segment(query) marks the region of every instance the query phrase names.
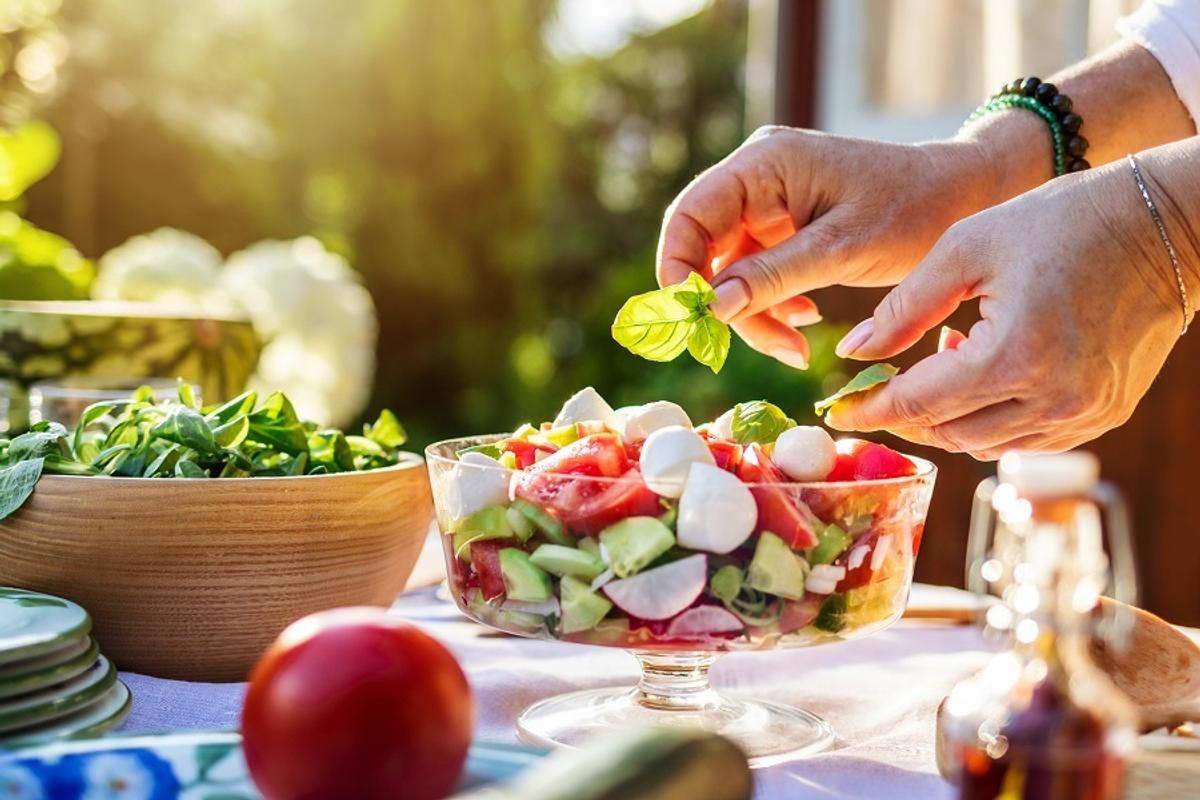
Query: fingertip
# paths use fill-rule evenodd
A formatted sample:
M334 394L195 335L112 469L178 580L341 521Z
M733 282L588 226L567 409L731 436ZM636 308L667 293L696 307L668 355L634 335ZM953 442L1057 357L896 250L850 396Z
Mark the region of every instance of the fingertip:
M693 270L686 265L673 260L663 264L658 271L657 276L660 287L664 287L680 283L686 280Z

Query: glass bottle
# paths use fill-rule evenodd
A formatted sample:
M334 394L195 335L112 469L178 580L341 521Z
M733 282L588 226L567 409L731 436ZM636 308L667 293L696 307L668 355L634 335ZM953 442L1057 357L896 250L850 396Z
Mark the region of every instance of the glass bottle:
M1096 628L1098 598L1108 583L1108 561L1102 543L1102 528L1107 528L1124 577L1132 575L1124 513L1116 492L1098 481L1098 464L1091 454L1075 452L1059 455L1008 454L1001 460L999 484L985 482L977 496L972 541L991 540L994 548L976 566L1004 601L988 609L987 622L992 631L1004 631L1009 646L975 676L957 685L945 702L938 722L946 756L963 800L1107 800L1121 796L1125 767L1136 741L1136 710L1091 659L1087 645Z

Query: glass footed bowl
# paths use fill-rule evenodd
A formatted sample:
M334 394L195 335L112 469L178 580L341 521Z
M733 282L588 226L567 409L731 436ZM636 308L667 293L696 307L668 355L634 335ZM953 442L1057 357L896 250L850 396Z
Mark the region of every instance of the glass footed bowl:
M639 477L604 478L584 475L514 472L501 467L458 461L456 452L506 438L496 435L445 440L427 447L426 455L446 560L450 593L463 613L486 626L518 636L624 648L639 660L643 674L637 687L578 691L543 700L522 711L517 724L523 740L544 746L578 746L595 733L622 725L686 725L712 730L737 741L757 767L826 749L834 739L833 729L817 715L789 706L714 691L707 674L718 655L728 652L812 646L862 637L890 627L904 612L936 474L934 464L911 456L916 475L869 481L796 483L746 483L758 510L756 533L730 554L709 553L672 545L631 577L619 578L603 568L597 534L626 519L660 515L670 526L679 501L655 495ZM574 548L597 556L587 569L588 557L532 559L552 569L529 569L529 557L545 544ZM807 542L794 538L790 547L758 530L793 529L798 524L813 532ZM738 578L781 594L738 585ZM545 599L509 599L509 592Z

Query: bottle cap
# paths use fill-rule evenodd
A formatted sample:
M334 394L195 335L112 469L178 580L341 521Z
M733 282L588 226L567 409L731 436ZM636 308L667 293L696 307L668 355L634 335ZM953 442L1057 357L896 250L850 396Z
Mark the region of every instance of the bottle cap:
M1093 454L1082 451L1074 451L1058 454L1038 454L1013 451L1004 454L1000 460L998 472L1000 481L1012 485L1020 495L1030 498L1044 498L1061 497L1082 494L1092 489L1099 480L1099 461Z

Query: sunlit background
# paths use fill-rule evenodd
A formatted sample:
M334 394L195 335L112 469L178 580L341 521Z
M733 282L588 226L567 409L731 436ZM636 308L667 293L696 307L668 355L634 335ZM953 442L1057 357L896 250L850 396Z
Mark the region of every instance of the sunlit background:
M736 343L721 375L687 360L661 366L641 361L611 342L608 324L625 297L653 287L653 256L663 209L692 176L727 154L757 125L776 122L906 142L951 135L979 100L1018 74L1049 74L1112 41L1114 21L1137 0L364 0L8 0L0 6L0 180L0 299L133 299L250 317L265 346L252 385L286 389L306 416L345 426L391 406L409 427L415 447L442 436L510 429L519 421L547 418L574 389L592 383L616 405L662 398L681 401L699 422L739 401L766 396L805 420L813 399L845 377L831 347L842 330L868 313L879 295L846 289L817 293L828 322L812 329L813 369L798 373ZM1138 508L1145 563L1154 565L1149 604L1178 621L1200 621L1195 596L1162 588L1194 578L1170 542L1164 488L1130 457L1142 442L1175 439L1162 427L1173 378L1163 376L1134 420L1098 447ZM972 487L991 467L932 453L943 469L918 576L956 582L961 574L963 530ZM0 349L0 361L23 357Z

